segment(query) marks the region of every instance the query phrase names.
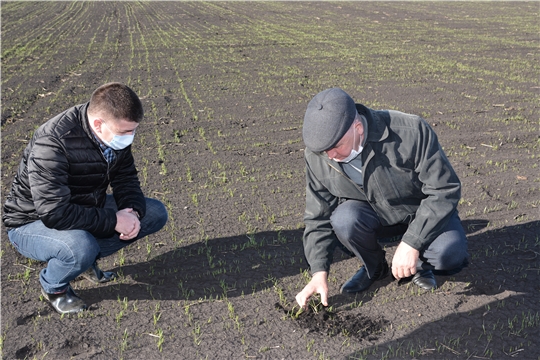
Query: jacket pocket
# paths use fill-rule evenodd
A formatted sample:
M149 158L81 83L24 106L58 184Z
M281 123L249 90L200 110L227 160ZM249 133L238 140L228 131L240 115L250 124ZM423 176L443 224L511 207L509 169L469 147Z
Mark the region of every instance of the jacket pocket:
M379 189L379 195L375 197L380 206L385 206L390 214L387 216L394 221L400 222L405 220L409 216L415 213L418 206L421 200L421 188L415 184L414 178L415 176L414 171L410 169L380 166L374 173L372 177L371 182L375 181Z

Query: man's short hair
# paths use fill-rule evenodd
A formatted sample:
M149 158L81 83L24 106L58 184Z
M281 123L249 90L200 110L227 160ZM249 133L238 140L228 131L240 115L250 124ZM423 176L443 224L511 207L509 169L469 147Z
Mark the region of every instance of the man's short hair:
M123 119L137 123L141 122L144 116L144 111L140 100L136 93L127 86L123 84L115 82L111 82L98 87L93 93L91 97L88 112L92 114L100 114L104 113L111 117L113 121Z

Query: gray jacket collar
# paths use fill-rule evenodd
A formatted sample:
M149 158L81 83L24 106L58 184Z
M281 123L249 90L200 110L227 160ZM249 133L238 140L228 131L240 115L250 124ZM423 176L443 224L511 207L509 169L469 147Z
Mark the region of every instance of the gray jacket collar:
M389 134L389 131L385 121L380 117L385 116L389 116L387 111L375 111L361 104L356 104L356 107L359 114L365 116L368 124L367 138L367 142L378 142L383 140L387 138Z

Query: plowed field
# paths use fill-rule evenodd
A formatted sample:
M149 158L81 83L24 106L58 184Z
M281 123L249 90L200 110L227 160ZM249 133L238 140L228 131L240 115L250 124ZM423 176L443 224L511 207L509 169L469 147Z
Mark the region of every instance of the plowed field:
M38 275L44 264L18 256L2 229L1 258L1 351L4 359L506 359L540 359L540 250L539 5L535 2L3 2L1 6L2 204L11 184L23 150L36 127L71 106L88 101L94 88L111 80L126 83L139 94L145 107L145 120L139 127L133 147L144 192L167 204L170 217L165 229L100 262L102 269L119 272L117 281L96 286L83 279L72 284L91 309L76 316L60 316L41 298ZM401 286L387 278L355 298L339 295L340 284L362 265L355 259L338 252L330 274L330 309L313 308L299 317L293 309L295 295L309 280L302 244L305 181L301 129L305 107L315 93L336 85L349 93L355 100L375 109L394 109L423 116L433 126L464 186L459 210L469 238L470 266L455 276L437 277L439 289L425 293L410 285ZM390 262L398 242L386 242L387 258Z

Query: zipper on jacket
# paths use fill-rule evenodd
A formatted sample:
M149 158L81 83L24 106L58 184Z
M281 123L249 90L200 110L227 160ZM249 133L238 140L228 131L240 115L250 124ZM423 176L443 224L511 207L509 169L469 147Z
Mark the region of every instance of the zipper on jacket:
M110 165L105 156L101 150L100 148L100 152L107 165L106 180L110 182Z
M109 182L110 184L110 165L102 151L100 147L99 150L99 151L102 156L103 160L105 161L107 165L106 178L104 181L105 182ZM96 191L95 189L95 193L94 197L96 206L98 205L97 200L98 200L97 193L99 190L98 188Z
M338 173L344 177L349 181L360 191L365 195L365 192L362 187L361 187L351 179L347 176L339 169L336 168L332 163L328 162L327 164L333 169L337 171ZM363 178L363 173L362 176ZM366 198L367 200L367 195Z

